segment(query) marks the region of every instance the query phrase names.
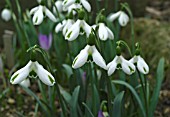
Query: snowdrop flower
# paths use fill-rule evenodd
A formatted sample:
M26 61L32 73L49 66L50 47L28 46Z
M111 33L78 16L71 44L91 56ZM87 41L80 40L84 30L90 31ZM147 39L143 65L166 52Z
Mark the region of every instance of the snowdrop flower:
M91 12L91 6L87 0L79 0L79 3L89 12ZM73 4L75 4L77 0L64 0L63 3L63 5L65 8L66 9Z
M62 2L63 1L59 0L55 2L55 7L53 7L54 14L55 12L56 14L56 7L58 11L60 14L63 10Z
M119 11L119 12L111 14L110 16L109 14L108 20L112 22L116 19L118 18L119 24L122 26L126 26L129 21L129 17L128 16L125 12L121 11Z
M71 5L67 8L63 7L63 11L68 11L68 13L74 12L73 13L74 16L76 14L76 11L73 11L73 9L78 9L82 8L82 5L76 3Z
M49 50L51 46L52 42L52 34L50 33L49 35L41 34L41 32L38 36L40 45L41 47L42 48L46 50Z
M96 47L95 46L94 44L93 46L87 45L84 49L80 51L80 52L74 60L72 66L75 70L76 69L82 66L87 62L88 58L88 56L92 56L93 61L99 66L104 69L106 70L107 69L105 61L101 55L98 51Z
M64 36L66 33L70 28L70 26L71 28L74 23L74 20L72 19L66 19L68 20L63 20L61 24L60 22L55 28L55 32L58 33L60 31L64 32L63 33Z
M143 58L139 55L135 55L130 61L130 62L135 64L136 63L137 64L137 68L140 72L144 74L148 74L149 72L149 68L147 64Z
M30 80L28 78L24 80L20 83L19 84L24 87L28 87L26 88L30 87Z
M82 28L86 34L87 38L91 32L91 27L83 20L78 19L72 26L70 29L69 28L65 36L65 38L66 40L71 41L75 40L79 35L80 33L80 29Z
M119 69L118 65L119 66L120 64L122 69L126 74L130 75L135 72L135 68L134 64L130 62L125 59L124 58L124 57L120 55L121 56L116 55L116 57L112 60L114 61L112 61L107 65L108 73L109 76L113 74L117 68Z
M103 23L99 23L98 25L99 26L98 30L97 34L98 33L100 39L104 41L106 41L108 38L113 40L114 38L114 36L111 30ZM95 28L98 26L95 25L92 26L95 31Z
M21 85L25 83L22 82L27 79L26 78L30 75L28 74L32 71L34 71L35 72L41 81L45 84L49 86L53 86L55 84L55 80L51 73L50 73L46 70L44 69L42 65L40 65L37 61L35 62L29 61L27 65L14 73L11 78L10 81L12 84L20 84L21 82Z
M11 19L11 13L9 9L6 8L2 10L4 11L1 12L1 16L3 20L8 21Z
M58 21L57 20L55 17L48 8L47 8L44 6L40 5L36 7L31 9L30 14L30 15L34 14L33 18L32 21L33 19L33 24L36 25L38 25L42 23L44 18L44 14L51 20L54 22Z

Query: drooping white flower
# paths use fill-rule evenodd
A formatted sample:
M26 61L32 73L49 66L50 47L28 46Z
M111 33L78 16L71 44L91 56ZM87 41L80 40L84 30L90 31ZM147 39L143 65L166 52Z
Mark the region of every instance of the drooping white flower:
M91 32L91 27L83 20L78 19L71 27L67 32L65 36L65 39L69 41L73 41L74 40L78 37L80 33L80 29L82 28L84 32L85 32L87 37L88 37Z
M36 7L31 9L30 11L30 15L34 14L33 19L32 20L34 25L38 25L42 23L44 18L44 14L51 20L54 22L58 21L57 20L55 17L48 8L47 8L44 6L40 5Z
M30 87L30 80L28 78L24 80L20 83L19 84L24 87L28 87L26 88Z
M119 24L122 26L126 26L129 21L129 17L128 16L125 12L121 11L117 11L119 12L111 14L108 16L108 20L112 22L116 19L118 18Z
M80 51L80 52L74 60L72 66L75 70L76 69L82 66L87 62L88 58L88 56L92 56L93 61L99 66L104 69L106 70L107 69L105 61L101 55L98 51L96 47L95 46L94 44L93 46L87 45L84 49Z
M66 19L68 20L63 20L62 23L57 24L57 26L55 28L55 32L58 33L60 31L64 32L63 33L64 36L70 28L71 28L74 23L74 20L72 19Z
M63 11L68 11L68 13L69 13L73 12L74 16L76 14L76 10L75 12L74 9L78 9L82 8L82 5L76 3L74 4L73 4L68 7L63 7Z
M44 67L37 62L37 61L35 62L29 61L27 65L14 73L11 77L10 82L13 84L20 84L21 82L21 85L25 83L22 81L26 80L29 75L30 72L33 71L34 71L42 82L47 85L52 86L54 85L55 81L54 77L49 72L43 68ZM28 81L27 82L28 84Z
M118 69L120 68L118 67L119 65L122 67L120 67L126 74L130 75L135 72L135 68L134 64L130 62L125 59L124 58L124 57L120 55L121 56L117 56L112 60L114 61L112 61L107 65L108 73L109 76L113 74L117 68Z
M56 7L57 9L60 14L63 10L63 7L62 2L64 1L61 0L59 0L55 2L55 6L53 8L53 12L56 13Z
M108 38L112 40L114 39L114 36L111 30L103 23L99 23L98 25L99 27L97 31L99 32L97 32L98 34L100 39L104 41L108 39ZM91 27L93 27L94 30L97 26L96 25Z
M6 21L9 21L11 18L11 13L9 9L6 8L2 10L1 14L1 18Z
M87 0L79 0L79 3L89 12L91 12L91 6ZM63 3L63 5L65 8L66 9L73 4L77 3L76 2L76 0L64 0Z
M137 64L137 68L140 72L144 74L148 74L149 72L149 68L147 64L143 58L139 55L136 56L136 55L129 61L132 63L136 63Z

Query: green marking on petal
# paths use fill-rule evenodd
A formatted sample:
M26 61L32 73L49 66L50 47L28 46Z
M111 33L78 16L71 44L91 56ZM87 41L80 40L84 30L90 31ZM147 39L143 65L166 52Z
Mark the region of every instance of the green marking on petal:
M14 81L19 74L15 75L12 79L12 83Z
M73 67L76 61L77 61L78 57L76 57L73 62Z
M65 4L69 1L67 0L65 0L64 3Z
M70 37L72 33L72 30L67 36L67 38L71 38Z
M51 83L52 83L53 85L54 81L48 74L48 78L49 78Z
M147 72L147 71L143 66L144 71Z
M35 23L37 23L38 19L38 17L36 17Z
M130 70L131 73L134 73L136 71L133 69L129 66L128 66Z

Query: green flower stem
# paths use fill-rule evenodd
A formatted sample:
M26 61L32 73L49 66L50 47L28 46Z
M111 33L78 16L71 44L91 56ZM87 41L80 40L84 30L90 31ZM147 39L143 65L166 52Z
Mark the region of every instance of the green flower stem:
M138 69L137 68L137 72L138 72L141 84L143 93L144 95L145 107L146 113L146 117L148 117L148 106L147 95L146 91L148 91L146 89L147 85L146 83L144 87L144 81L142 79L141 73L140 73ZM145 78L143 79L145 80ZM146 82L147 81L145 81L145 82Z

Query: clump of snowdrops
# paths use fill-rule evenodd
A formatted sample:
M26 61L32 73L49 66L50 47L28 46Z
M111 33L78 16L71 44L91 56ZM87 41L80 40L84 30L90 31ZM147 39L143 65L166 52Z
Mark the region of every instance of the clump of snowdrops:
M20 65L15 70L11 76L10 81L11 84L19 84L27 93L35 98L40 108L39 108L45 116L82 117L136 117L152 117L158 101L159 92L164 75L164 59L160 59L155 77L156 82L155 86L151 86L148 79L149 67L141 54L142 50L139 43L137 43L134 36L133 15L127 3L122 3L118 6L118 1L115 0L116 7L113 7L113 12L108 15L106 14L107 8L100 8L100 1L96 0L97 9L97 13L95 13L95 19L92 15L93 9L89 1L85 0L56 0L37 0L37 6L25 11L22 11L22 5L20 5L18 0L15 0L18 12L17 16L13 11L13 7L10 2L10 0L6 0L7 4L1 14L2 19L6 21L13 20L16 31L18 46L14 46L16 55L16 63ZM119 38L119 31L129 23L131 26L131 39L125 39L132 42L132 47L129 47L127 43ZM30 88L33 83L38 83L37 88L40 89L42 97L38 97ZM57 112L56 101L57 99L59 101L61 112ZM106 1L106 6L109 6L109 1Z

